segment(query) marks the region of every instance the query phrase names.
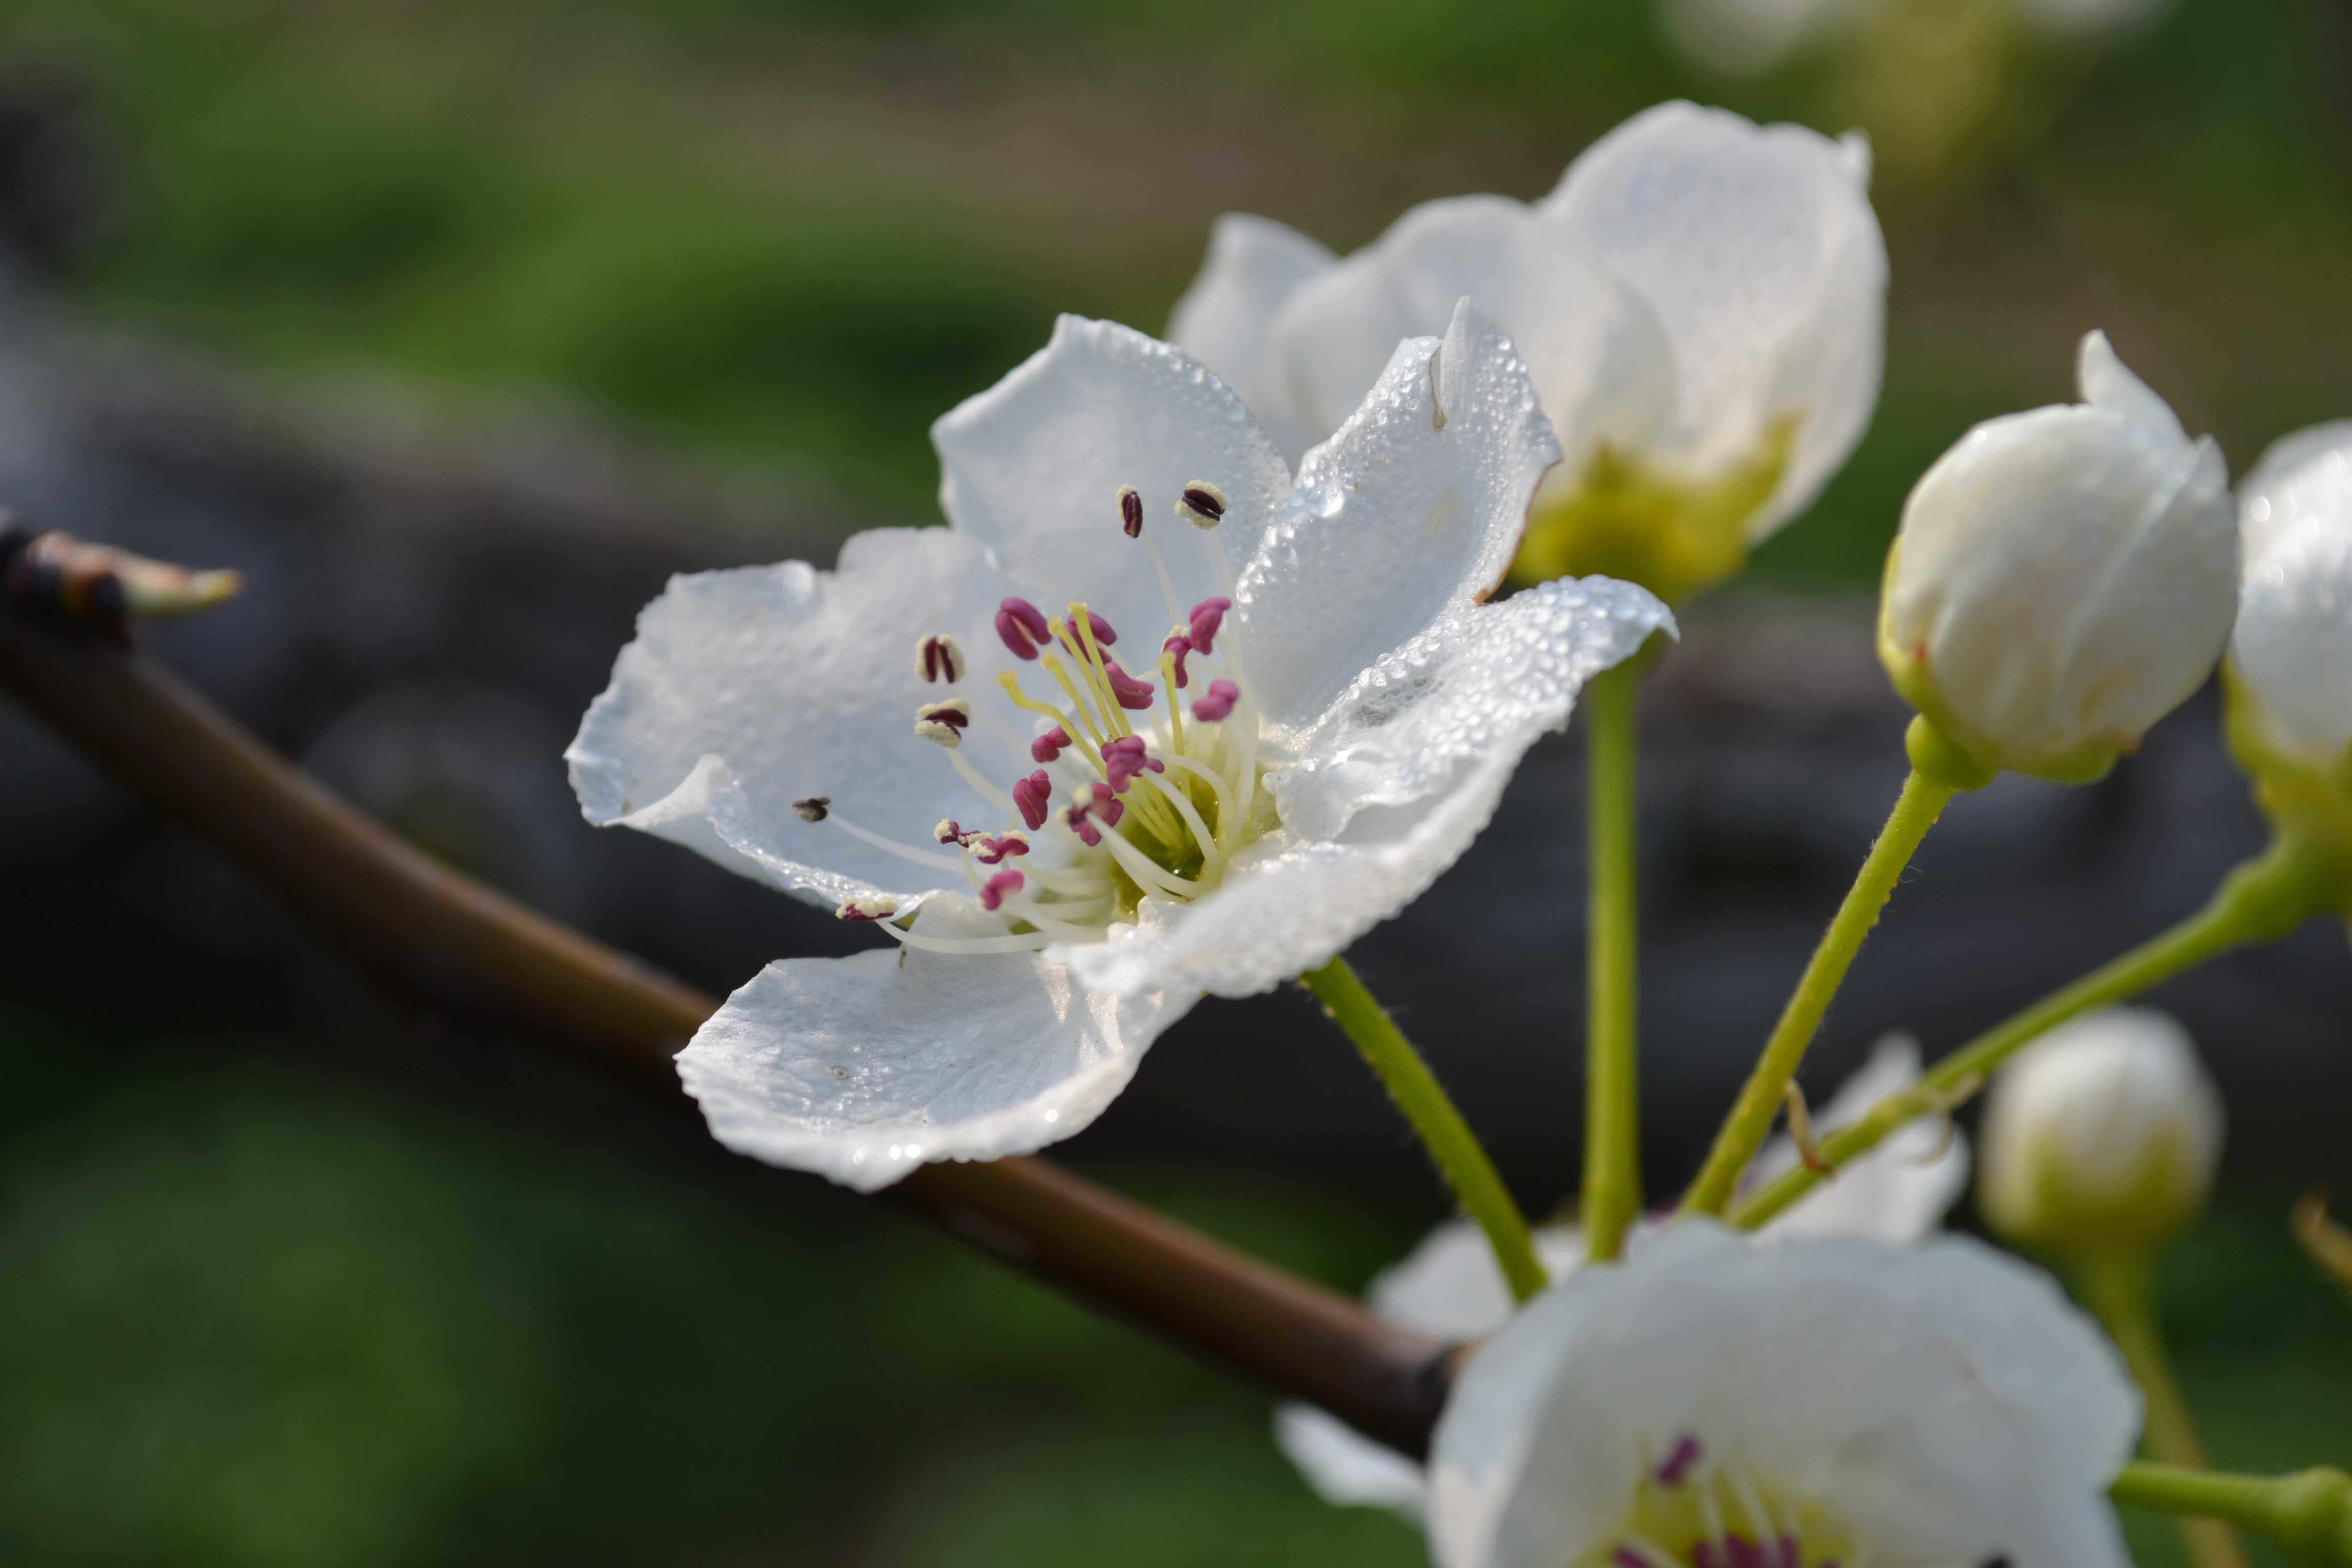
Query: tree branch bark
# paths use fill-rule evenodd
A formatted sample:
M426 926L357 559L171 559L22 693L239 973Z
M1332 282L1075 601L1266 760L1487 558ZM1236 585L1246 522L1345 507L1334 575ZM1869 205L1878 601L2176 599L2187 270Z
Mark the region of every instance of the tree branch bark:
M427 858L297 769L174 676L100 638L33 624L0 607L0 685L154 811L190 828L240 867L397 1002L523 1034L614 1067L651 1095L680 1093L669 1058L717 1007L717 1002ZM1036 1157L927 1165L891 1189L888 1195L972 1245L1083 1301L1328 1412L1403 1454L1423 1456L1451 1375L1452 1347L1381 1321L1355 1301L1251 1258Z

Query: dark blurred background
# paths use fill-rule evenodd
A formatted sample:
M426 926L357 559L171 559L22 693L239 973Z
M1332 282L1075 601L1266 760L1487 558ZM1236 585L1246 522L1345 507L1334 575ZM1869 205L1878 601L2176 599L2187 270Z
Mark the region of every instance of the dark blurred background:
M2185 0L2058 28L2052 0L1874 0L1768 60L1721 43L1736 0L1677 8L1675 35L1643 1L882 4L9 1L0 16L0 498L40 521L250 576L246 597L152 647L278 744L450 859L720 992L782 953L842 950L834 923L669 847L582 826L558 754L643 603L672 570L830 552L855 528L934 517L928 422L1041 344L1058 309L1160 327L1223 209L1276 215L1348 249L1418 199L1481 189L1533 198L1595 134L1665 96L1874 133L1894 272L1886 388L1870 437L1817 509L1764 550L1748 585L1696 606L1651 701L1645 752L1645 996L1653 1187L1685 1174L1899 782L1901 718L1869 653L1869 587L1909 479L1973 419L2066 395L2074 338L2095 324L2242 469L2278 434L2352 411L2352 17L2335 1ZM992 1268L885 1208L758 1173L597 1079L507 1046L387 1016L223 864L165 831L11 710L0 720L0 1557L36 1563L387 1564L534 1561L897 1564L1411 1563L1421 1547L1402 1524L1315 1503L1265 1437L1265 1401ZM2004 783L1953 807L1832 1015L1808 1080L1824 1091L1890 1026L1941 1049L2191 908L2261 830L2216 742L2210 693L2097 787ZM2167 1267L2168 1306L2217 1459L2248 1468L2352 1458L2352 1319L2284 1240L2285 1204L2306 1183L2352 1184L2352 952L2332 924L2168 988L2231 1095L2234 1141L2221 1204ZM1199 1008L1069 1159L1225 1237L1351 1290L1443 1215L1432 1180L1344 1043L1291 994ZM1573 735L1534 755L1486 841L1360 955L1538 1209L1562 1200L1577 1160L1581 764ZM2140 1523L2142 1562L2178 1561L2168 1530Z

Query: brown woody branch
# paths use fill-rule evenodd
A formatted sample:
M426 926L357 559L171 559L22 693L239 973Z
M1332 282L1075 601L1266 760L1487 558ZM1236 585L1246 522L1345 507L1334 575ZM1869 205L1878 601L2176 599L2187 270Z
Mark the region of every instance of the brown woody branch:
M35 625L0 606L0 685L158 813L179 821L223 852L397 1001L489 1024L597 1058L655 1096L680 1093L668 1059L718 1005L711 999L424 856L290 764L175 677L98 637ZM1450 1347L1379 1321L1356 1302L1245 1255L1037 1158L1013 1158L988 1163L929 1164L890 1189L894 1198L984 1251L1088 1303L1325 1410L1408 1455L1423 1455L1451 1373Z

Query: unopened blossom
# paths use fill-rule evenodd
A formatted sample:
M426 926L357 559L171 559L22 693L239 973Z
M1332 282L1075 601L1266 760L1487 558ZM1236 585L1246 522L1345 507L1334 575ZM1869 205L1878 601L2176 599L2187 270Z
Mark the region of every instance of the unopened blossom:
M1988 1225L2006 1240L2042 1250L2071 1254L2146 1251L2161 1244L2201 1213L2210 1199L2223 1142L2222 1102L2185 1028L2156 1008L2128 1007L2095 1013L2059 1026L2007 1063L1994 1079L1983 1121L1979 1200Z
M2231 652L2238 699L2251 714L2249 740L2260 750L2299 768L2337 775L2352 752L2352 421L2304 429L2274 444L2248 475L2239 489L2243 574Z
M2074 782L2100 775L2206 679L2228 638L2237 602L2238 539L2223 460L2210 437L2191 442L2169 407L2118 360L2102 332L2083 339L2077 370L2083 403L2039 408L1979 423L1929 468L1910 493L1885 570L1878 634L1879 654L1900 692L1975 764Z
M1510 341L1465 306L1439 338L1408 340L1356 415L1293 471L1239 397L1192 356L1119 326L1064 317L1046 349L935 426L950 528L874 531L851 538L830 573L803 563L677 577L647 610L567 756L588 818L654 832L852 918L888 944L848 958L783 960L735 993L677 1059L717 1138L735 1150L872 1190L931 1160L990 1158L1034 1149L1083 1129L1129 1081L1149 1044L1202 994L1249 995L1320 964L1422 892L1485 826L1520 754L1566 719L1579 687L1672 623L1641 589L1594 580L1482 604L1508 564L1538 479L1559 455ZM964 661L951 691L906 654L928 637L951 637ZM1171 640L1182 634L1190 687L1178 690Z
M2106 1489L2134 1447L2140 1404L2112 1349L2043 1274L1971 1239L1947 1236L1910 1248L1861 1237L1801 1237L1760 1246L1706 1219L1686 1219L1636 1239L1624 1263L1582 1269L1537 1299L1469 1357L1434 1432L1430 1466L1429 1535L1437 1568L1981 1568L1992 1564L2128 1568Z
M1931 1121L1915 1121L1817 1187L1766 1227L1765 1237L1843 1234L1874 1237L1893 1244L1914 1244L1936 1228L1967 1184L1969 1155L1961 1136ZM1406 1258L1372 1280L1366 1302L1377 1315L1405 1329L1459 1343L1481 1339L1502 1329L1517 1309L1489 1245L1475 1226L1458 1219L1437 1227ZM1318 1495L1330 1503L1389 1507L1418 1518L1427 1491L1423 1467L1357 1432L1318 1407L1290 1404L1276 1413L1276 1439ZM1825 1131L1855 1121L1880 1101L1917 1083L1920 1065L1916 1041L1890 1036L1819 1113ZM1537 1252L1556 1282L1585 1264L1586 1240L1575 1226L1553 1226L1536 1232ZM1783 1137L1762 1151L1750 1181L1759 1186L1799 1162L1799 1151Z
M1886 258L1867 195L1868 151L1858 137L1836 142L1797 126L1759 127L1734 114L1670 102L1629 120L1579 157L1549 196L1532 205L1489 195L1442 199L1411 209L1372 245L1343 260L1280 223L1234 214L1218 220L1204 268L1175 311L1171 337L1219 369L1294 452L1338 427L1380 374L1400 335L1437 331L1465 293L1492 313L1518 344L1568 459L1542 488L1516 574L1524 582L1599 571L1631 579L1675 601L1736 571L1749 548L1805 508L1849 454L1869 421L1881 377Z

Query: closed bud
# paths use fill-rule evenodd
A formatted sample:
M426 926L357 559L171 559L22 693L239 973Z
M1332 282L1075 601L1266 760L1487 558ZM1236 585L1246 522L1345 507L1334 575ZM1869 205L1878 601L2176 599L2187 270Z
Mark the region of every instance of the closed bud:
M2099 776L2203 682L2221 653L2235 612L2238 548L2223 460L2210 437L2191 443L2168 405L2122 364L2100 332L2083 341L2077 371L2084 402L1999 417L1977 426L1930 468L1910 494L1885 571L1878 637L1880 654L1897 689L1961 754L1976 764L2076 783Z
M2042 1251L2070 1256L2150 1253L2200 1214L2210 1195L2223 1138L2222 1104L2184 1028L2168 1016L2154 1009L2121 1008L2091 1015L2056 1028L2000 1069L1989 1097L1979 1140L1979 1203L1988 1226L2005 1240Z
M2305 430L2276 443L2241 486L2240 518L2244 563L2238 618L2231 641L2231 741L2239 759L2254 776L2263 806L2275 819L2341 842L2352 819L2352 421Z

